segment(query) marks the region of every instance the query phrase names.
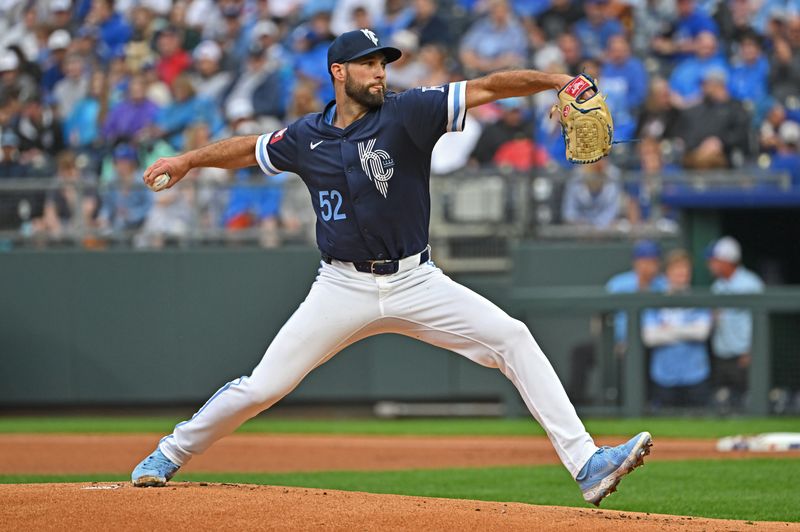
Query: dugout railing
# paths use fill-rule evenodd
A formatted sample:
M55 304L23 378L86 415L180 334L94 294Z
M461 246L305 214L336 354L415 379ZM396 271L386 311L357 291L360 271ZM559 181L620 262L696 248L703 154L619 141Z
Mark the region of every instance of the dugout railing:
M713 294L706 289L696 289L688 293L667 295L647 293L627 294L609 294L599 286L553 288L514 288L509 296L509 310L521 319L534 321L537 316L566 316L608 314L622 310L628 314L627 344L625 353L622 358L621 399L618 403L619 413L626 416L640 416L648 411L647 392L648 383L645 350L641 337L639 316L644 309L669 307L716 308L745 308L751 310L753 318L752 364L750 368L747 413L755 415L765 415L771 413L769 394L773 384L772 377L774 373L772 337L770 333L770 317L780 314L800 314L800 287L788 286L770 286L763 294L721 295ZM800 328L800 319L794 315L795 322Z

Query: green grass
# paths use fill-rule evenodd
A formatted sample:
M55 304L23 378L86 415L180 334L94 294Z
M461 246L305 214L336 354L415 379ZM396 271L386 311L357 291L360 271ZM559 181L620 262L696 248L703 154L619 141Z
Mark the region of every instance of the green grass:
M343 419L308 420L304 419L283 419L266 417L249 421L239 431L243 433L308 434L436 435L544 435L543 431L532 419L413 419L409 420ZM729 435L768 432L800 432L800 417L773 417L769 418L692 418L586 419L586 427L594 436L611 435L631 435L647 429L656 437L713 438ZM157 417L0 417L0 434L19 433L169 433L179 418Z
M624 479L618 492L603 503L604 509L749 520L784 521L800 521L800 493L796 488L796 480L800 475L800 459L753 459L751 460L653 462ZM536 466L469 469L417 470L382 472L335 472L272 474L262 473L182 473L177 480L263 484L438 497L585 507L577 487L561 466ZM0 476L0 483L37 482L127 481L127 477L118 475L40 476L7 476Z

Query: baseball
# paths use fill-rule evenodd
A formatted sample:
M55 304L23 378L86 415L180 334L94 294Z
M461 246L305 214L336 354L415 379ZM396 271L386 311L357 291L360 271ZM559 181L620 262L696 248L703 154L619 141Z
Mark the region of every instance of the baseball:
M165 188L169 182L170 178L169 174L165 173L161 174L155 178L150 188L154 191L159 191Z

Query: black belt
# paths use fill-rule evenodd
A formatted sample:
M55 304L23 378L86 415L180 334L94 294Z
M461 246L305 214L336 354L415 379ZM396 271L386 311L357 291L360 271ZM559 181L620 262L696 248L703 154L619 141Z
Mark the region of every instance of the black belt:
M397 273L399 269L400 260L374 260L354 262L346 261L341 261L350 263L357 271L365 273L370 273L374 275L389 275ZM419 254L419 264L423 264L429 261L430 255L429 248L427 248ZM333 260L339 260L323 252L322 259L326 263L331 264Z

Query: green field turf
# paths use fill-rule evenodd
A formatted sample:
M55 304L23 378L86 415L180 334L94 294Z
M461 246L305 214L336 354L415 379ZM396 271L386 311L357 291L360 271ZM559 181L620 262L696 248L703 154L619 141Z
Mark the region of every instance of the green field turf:
M800 475L800 459L751 459L753 460L652 462L622 480L619 491L604 502L601 508L618 510L747 520L800 521L800 492L796 488L795 481ZM536 466L532 467L515 467L378 472L334 472L281 474L255 473L244 474L192 473L180 474L175 481L231 482L320 488L423 496L585 507L577 487L564 468L557 466ZM128 481L127 477L117 475L38 476L0 476L0 483L106 481Z
M544 435L544 431L532 419L432 419L390 420L366 419L362 420L342 419L306 420L263 417L246 423L239 431L243 433L421 435ZM650 431L655 437L696 438L714 438L730 435L769 432L800 432L800 417L742 418L706 418L586 419L585 423L589 432L596 436L610 435L629 436L644 430ZM155 417L0 417L0 433L169 433L179 418Z

